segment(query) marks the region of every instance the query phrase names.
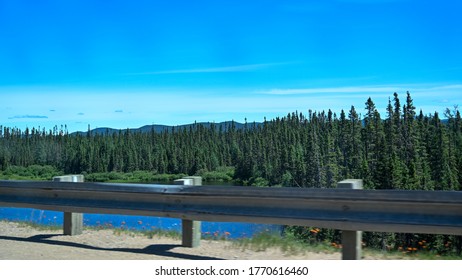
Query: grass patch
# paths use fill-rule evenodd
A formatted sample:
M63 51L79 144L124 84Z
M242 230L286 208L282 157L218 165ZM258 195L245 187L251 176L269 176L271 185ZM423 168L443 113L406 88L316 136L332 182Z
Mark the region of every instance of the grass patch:
M46 225L28 221L24 221L6 220L2 220L5 221L12 222L16 223L19 227L30 228L40 231L58 231L63 230L63 226L61 225Z
M443 255L437 254L431 251L422 251L414 253L410 253L406 251L395 251L397 250L390 251L386 251L370 248L363 248L363 257L368 256L376 259L399 260L462 260L462 256L460 256L453 254L449 254Z
M340 250L323 243L313 244L308 244L300 240L289 234L284 236L279 236L281 235L274 233L264 232L254 236L251 238L245 238L234 240L233 243L234 246L243 250L249 249L256 251L266 251L267 249L274 248L279 249L286 254L295 255L302 254L307 252L311 252L320 253L318 252L332 253L339 252Z
M148 238L148 239L152 239L155 237L162 237L171 238L177 240L181 239L182 236L181 233L175 231L171 231L159 229L143 230L135 230L123 228L113 228L113 230L114 234L118 236L123 235L136 236L136 235L140 236L144 236Z
M182 234L180 232L174 231L169 231L158 229L155 229L151 230L141 231L141 234L151 239L154 237L162 237L171 238L176 240L180 240L182 238Z

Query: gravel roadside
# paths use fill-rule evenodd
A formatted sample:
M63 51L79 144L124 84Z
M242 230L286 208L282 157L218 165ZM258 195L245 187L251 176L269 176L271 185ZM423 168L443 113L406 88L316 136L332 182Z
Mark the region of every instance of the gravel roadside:
M155 236L151 239L143 235L123 232L119 233L109 229L99 230L86 230L79 236L68 236L62 235L62 231L41 230L22 224L6 221L0 221L0 260L144 260L212 260L216 259L235 260L321 260L332 259L338 261L341 257L340 253L319 253L307 252L303 254L287 254L278 249L272 248L262 251L257 251L240 248L227 241L203 240L198 248L186 248L181 246L181 240L171 238Z

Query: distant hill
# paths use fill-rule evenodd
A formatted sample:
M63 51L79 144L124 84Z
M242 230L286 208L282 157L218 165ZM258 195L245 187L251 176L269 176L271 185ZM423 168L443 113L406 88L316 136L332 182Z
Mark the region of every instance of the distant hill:
M189 124L173 126L163 125L146 125L139 128L116 129L107 127L96 128L89 131L93 135L103 135L108 134L112 135L114 133L124 132L128 130L131 133L138 133L136 132L147 133L153 131L157 133L161 133L167 131L177 130L188 129L195 126L202 126L206 128L210 128L213 124L217 130L221 129L224 131L228 129L234 123L235 129L243 129L245 126L245 124L237 122L231 121L224 122L217 123L209 122L204 122ZM78 131L71 134L72 135L80 134L81 135L86 134L87 132ZM254 122L246 124L249 126L253 126ZM254 123L258 126L262 123Z
M201 125L206 128L210 128L213 124L217 130L221 130L226 131L234 123L235 128L239 130L244 128L245 124L233 121L227 121L218 123L210 122L203 122L188 124L174 126L164 125L147 125L137 128L117 129L106 127L96 128L89 131L93 135L103 135L107 134L111 135L114 133L124 132L128 129L131 133L135 133L139 132L146 133L153 131L157 133L161 133L167 131L172 131L172 129L181 130L185 128L188 129L192 127ZM75 134L85 135L88 133L86 132L79 131L69 134L72 135L77 135ZM442 123L446 124L448 123L448 119L441 119ZM248 123L247 124L249 128L253 126L254 122ZM258 127L264 123L256 122L254 123ZM364 126L364 119L363 124Z

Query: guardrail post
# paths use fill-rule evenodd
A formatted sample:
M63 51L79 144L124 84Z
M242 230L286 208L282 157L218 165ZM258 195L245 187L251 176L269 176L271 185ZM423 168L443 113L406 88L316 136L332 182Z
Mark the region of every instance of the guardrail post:
M201 221L197 221L182 219L182 246L192 248L200 246L201 234ZM182 179L176 180L174 182L175 185L193 185L198 186L202 185L202 177L198 176L189 176Z
M362 256L361 257L362 247L362 231L352 231L342 230L342 260L360 260ZM363 189L363 181L360 179L349 179L342 181L338 182L337 188L352 189Z
M64 212L63 227L63 231L64 235L77 235L82 234L83 230L83 214L81 213ZM53 177L53 181L66 182L84 182L84 175L66 175L64 176L59 176Z

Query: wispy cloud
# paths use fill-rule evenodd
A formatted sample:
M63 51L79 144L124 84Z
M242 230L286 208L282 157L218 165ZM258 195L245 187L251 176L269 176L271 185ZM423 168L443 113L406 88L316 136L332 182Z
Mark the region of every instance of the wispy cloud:
M431 84L402 84L398 85L387 85L365 86L356 86L334 87L305 88L294 89L290 88L284 89L277 88L275 89L259 90L255 92L259 94L276 95L301 95L312 94L335 93L345 94L352 93L350 94L371 93L385 93L390 94L394 92L401 92L405 91L416 92L430 92L452 90L462 90L462 84L439 85Z
M430 89L434 90L441 90L458 89L462 89L462 84L453 84L455 85L451 85L437 86Z
M369 5L378 4L384 4L396 2L403 1L403 0L338 0L336 1L347 3L365 4ZM407 1L405 0L404 0L404 2Z
M203 68L181 69L168 70L149 72L131 73L123 74L126 75L154 75L173 74L177 74L200 73L213 73L236 72L245 72L254 71L271 67L281 65L290 64L292 63L265 63L261 64L253 64L241 65L231 66L219 67Z
M85 114L81 112L76 115L82 116L85 115Z
M396 91L398 87L386 86L381 86L365 87L360 86L356 87L338 87L316 88L289 89L278 89L260 90L255 93L274 95L293 95L305 94L328 93L372 93L391 92Z
M33 115L17 115L15 116L7 118L10 119L47 119L48 117L49 116Z
M116 113L123 113L123 110L120 109L118 110L113 111Z

